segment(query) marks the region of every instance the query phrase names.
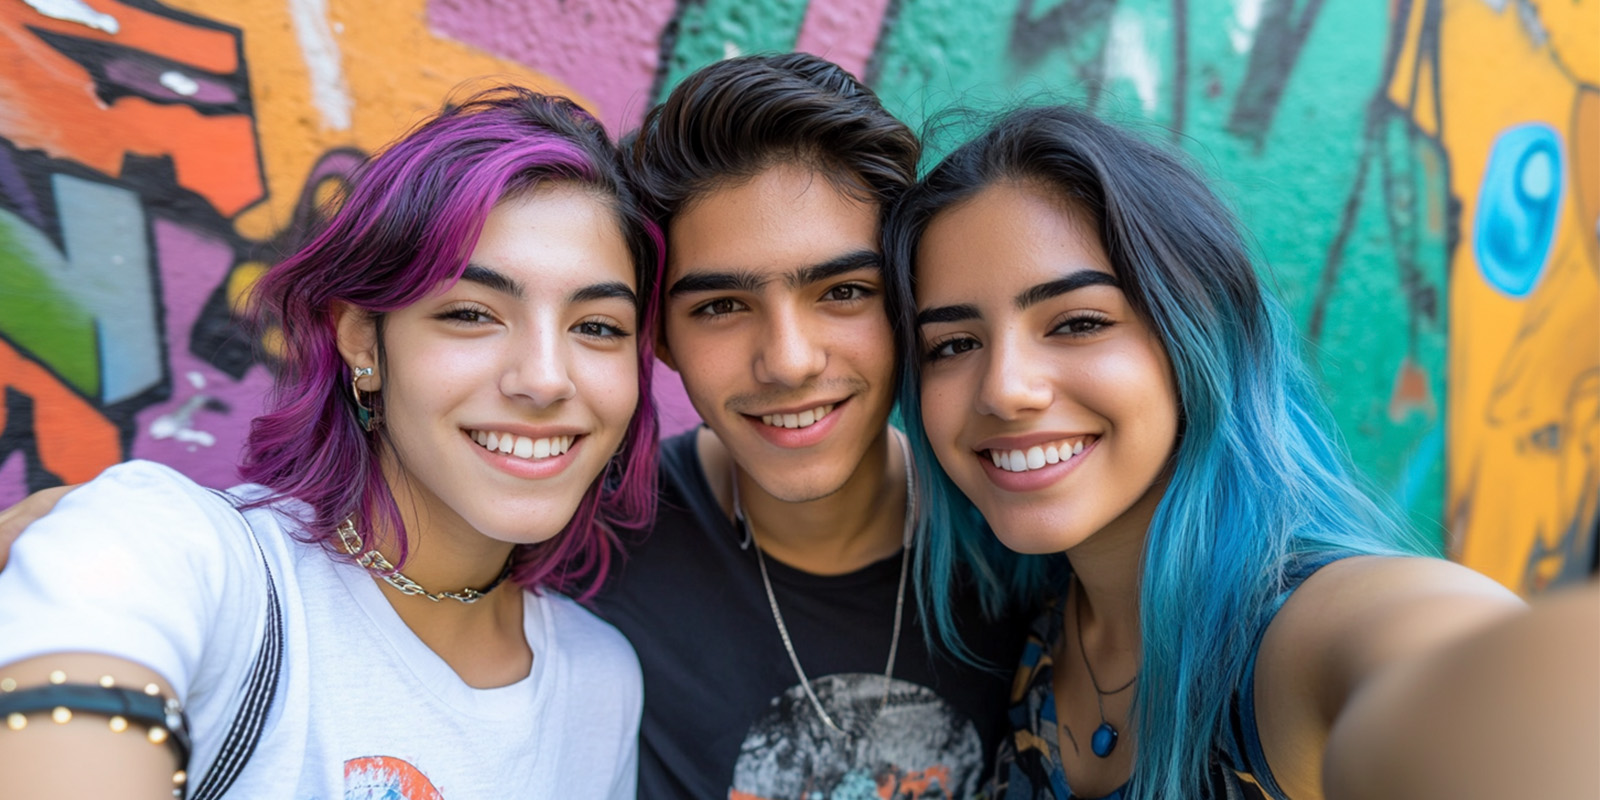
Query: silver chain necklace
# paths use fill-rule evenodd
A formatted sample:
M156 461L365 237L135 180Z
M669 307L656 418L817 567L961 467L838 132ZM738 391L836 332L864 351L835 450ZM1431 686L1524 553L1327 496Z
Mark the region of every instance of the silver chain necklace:
M854 739L857 734L840 726L825 710L800 663L776 598L760 544L754 541L755 534L753 526L742 509L736 471L733 482L733 504L736 521L744 529L745 539L741 544L742 549L754 544L757 560L765 591L780 637L805 694L825 725L848 739ZM902 536L902 560L897 590L894 619L890 648L884 672L883 691L877 714L881 714L888 702L902 624L904 600L911 546L916 526L916 506L915 479L909 447L903 435L890 428L900 446L905 464L907 494Z
M429 592L419 584L399 571L376 549L361 552L362 541L354 527L352 518L347 518L336 530L347 553L356 557L356 563L372 572L404 595L420 596L437 603L446 598L470 605L481 599L507 579L512 572L513 558L509 556L502 570L493 582L481 588L466 588L456 591Z

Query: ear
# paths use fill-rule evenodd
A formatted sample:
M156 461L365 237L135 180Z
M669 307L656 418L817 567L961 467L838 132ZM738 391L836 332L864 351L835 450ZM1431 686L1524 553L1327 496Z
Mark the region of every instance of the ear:
M655 338L655 355L660 361L675 372L679 372L666 337L664 324L658 326Z
M374 367L374 374L362 381L362 391L375 392L381 388L382 374L376 370L378 362L377 332L376 319L370 312L340 301L334 308L337 347L343 360L352 369L359 367Z

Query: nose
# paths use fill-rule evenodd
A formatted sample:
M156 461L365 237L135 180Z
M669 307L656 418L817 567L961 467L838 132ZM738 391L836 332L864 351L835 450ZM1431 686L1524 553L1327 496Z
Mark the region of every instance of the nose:
M1048 408L1053 400L1052 382L1042 359L1031 357L1025 344L1016 340L1020 336L1002 334L989 343L983 351L987 358L974 402L977 412L1009 421L1020 419L1030 413Z
M816 337L816 331L807 324L803 314L793 309L776 309L769 317L756 357L756 376L759 381L789 388L798 388L822 373L827 363L827 350L825 344Z
M537 324L531 335L508 341L500 378L500 390L509 397L525 399L537 407L543 408L571 398L577 393L572 373L571 353L568 341L555 320Z

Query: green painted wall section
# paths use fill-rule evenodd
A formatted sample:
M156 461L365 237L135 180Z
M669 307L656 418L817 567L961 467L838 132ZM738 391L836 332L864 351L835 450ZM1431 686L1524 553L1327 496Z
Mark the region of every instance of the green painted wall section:
M13 223L11 216L0 211L0 334L16 346L33 354L42 364L48 364L68 383L84 395L95 396L99 393L100 370L97 338L93 317L57 287L54 281L40 271L32 256L16 235L19 230L32 230Z
M1322 4L1298 49L1293 48L1295 27L1305 22L1283 3L1264 2L1252 32L1238 18L1238 8L1254 4L1211 0L1186 4L1151 0L975 3L968 0L920 0L892 4L866 77L891 110L927 136L930 159L938 159L972 130L972 117L949 109L987 111L1028 102L1082 103L1155 137L1173 140L1212 176L1258 244L1263 273L1279 292L1306 337L1307 355L1327 386L1329 403L1353 456L1435 541L1442 543L1444 484L1443 412L1446 341L1447 187L1436 141L1419 134L1384 101L1384 58L1391 27L1386 7L1370 3ZM728 54L787 49L799 32L803 9L796 3L710 2L686 4L659 97L686 73ZM1420 379L1433 403L1412 407L1392 402L1398 379ZM1311 321L1320 298L1322 319L1312 340ZM1174 17L1174 7L1187 5L1183 26Z

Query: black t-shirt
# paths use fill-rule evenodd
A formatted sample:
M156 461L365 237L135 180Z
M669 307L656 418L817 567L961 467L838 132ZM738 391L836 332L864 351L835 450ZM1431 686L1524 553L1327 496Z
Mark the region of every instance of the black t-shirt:
M643 799L877 797L966 798L980 787L997 745L1005 734L1011 674L1027 632L1027 618L986 621L971 593L955 598L954 606L969 648L996 669L980 670L945 654L929 655L909 579L893 682L884 679L902 561L899 553L850 574L818 577L766 558L774 592L801 664L824 708L853 738L828 729L803 691L776 627L755 556L714 498L697 456L694 430L662 442L662 500L653 531L635 543L596 601L597 610L631 640L643 666L645 696L641 741L639 797Z

